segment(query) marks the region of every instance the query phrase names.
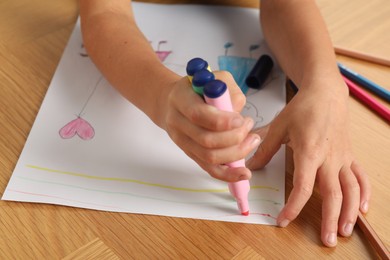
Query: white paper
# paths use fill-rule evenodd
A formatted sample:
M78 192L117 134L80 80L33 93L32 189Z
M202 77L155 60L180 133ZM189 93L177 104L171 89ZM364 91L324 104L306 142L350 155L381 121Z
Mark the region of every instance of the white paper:
M149 118L127 101L103 78L89 58L85 57L79 23L77 23L61 60L2 199L7 200L56 204L107 211L163 215L167 216L274 225L276 217L284 205L285 175L285 164L284 147L279 151L265 169L253 173L249 195L250 215L246 217L239 214L235 200L228 191L226 183L213 179L175 145L164 131L153 124ZM166 5L133 3L137 23L161 58L163 64L185 77L185 63L193 57L203 57L216 71L228 59L240 62L244 60L252 62L265 53L271 55L263 39L259 24L258 9L192 5ZM264 89L259 91L249 90L247 96L248 101L243 113L253 117L257 127L270 122L285 105L285 77L276 65ZM71 138L63 128L66 124L70 130L78 128L79 132ZM234 70L245 76L249 71L240 66ZM257 49L249 51L252 45L258 45ZM72 120L75 125L69 125Z

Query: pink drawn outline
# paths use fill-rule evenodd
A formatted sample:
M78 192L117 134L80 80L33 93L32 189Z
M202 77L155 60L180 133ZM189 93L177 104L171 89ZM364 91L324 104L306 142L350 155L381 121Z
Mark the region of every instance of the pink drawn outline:
M94 93L96 89L103 77L100 77L96 85L92 92L85 103L82 109L77 118L71 121L64 126L60 129L59 134L63 139L69 139L73 137L77 134L82 140L89 140L93 138L95 134L95 131L91 124L81 117L81 115ZM162 63L173 51L160 51L160 45L168 42L166 41L159 41L157 50L155 52ZM79 54L85 57L89 55L84 55ZM83 49L83 44L82 47Z
M160 51L160 45L168 42L166 41L159 41L158 44L157 50L155 52L158 57L162 63L163 62L164 62L167 57L173 52L171 51Z
M73 120L68 123L59 130L59 135L64 139L69 139L73 137L77 134L82 140L89 140L93 138L95 134L95 131L91 124L81 117L82 114L85 109L91 98L94 94L96 90L103 78L104 77L100 77L95 86L93 90L87 99L76 119Z
M71 138L77 134L81 139L85 140L89 140L93 138L95 133L94 129L91 125L90 123L78 116L77 118L71 121L61 128L59 132L60 136L64 139L68 139Z

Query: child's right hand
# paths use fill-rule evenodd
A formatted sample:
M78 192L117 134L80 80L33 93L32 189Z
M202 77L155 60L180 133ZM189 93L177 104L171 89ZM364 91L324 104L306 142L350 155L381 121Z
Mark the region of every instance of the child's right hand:
M246 168L230 168L224 164L244 158L254 149L260 144L260 137L256 134L250 132L254 124L252 118L245 118L239 113L245 104L245 97L235 82L230 73L222 71L219 72L214 72L215 76L226 83L229 89L232 101L234 112L221 111L210 105L206 104L202 98L192 90L191 84L187 77L182 78L172 84L169 91L164 91L165 95L159 101L163 110L159 112L162 114L163 120L161 124L162 128L166 130L172 140L191 158L202 168L212 176L217 179L229 182L234 182L251 178L251 171Z

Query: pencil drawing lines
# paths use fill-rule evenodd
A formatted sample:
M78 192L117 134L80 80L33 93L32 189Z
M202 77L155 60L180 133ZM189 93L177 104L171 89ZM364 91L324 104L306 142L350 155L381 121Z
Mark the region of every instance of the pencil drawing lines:
M254 121L254 128L260 126L264 119L263 118L260 114L259 110L258 109L252 102L248 101L247 102L242 111L242 115L246 116L250 116Z
M77 116L77 118L69 122L65 125L59 130L59 134L62 139L69 139L73 137L77 134L82 140L91 140L95 135L95 131L91 124L89 122L82 118L83 113L89 102L103 78L104 77L100 77L92 91L83 105L81 110Z
M72 138L77 135L83 140L91 140L95 135L95 131L91 124L82 117L83 113L92 97L96 91L104 76L100 76L91 92L84 103L79 113L76 115L76 119L72 120L66 124L59 130L59 134L62 139L68 139ZM78 54L82 57L88 57L88 54L84 50L84 44L80 44L83 51Z

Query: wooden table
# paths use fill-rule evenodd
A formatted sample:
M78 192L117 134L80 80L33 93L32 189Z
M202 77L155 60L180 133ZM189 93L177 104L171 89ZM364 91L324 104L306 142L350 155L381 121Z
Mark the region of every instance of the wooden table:
M366 259L375 258L375 254L360 230L356 227L352 238L340 238L337 248L325 248L320 242L320 225L321 199L316 191L298 218L286 229L267 226L231 223L131 214L111 213L60 206L0 201L0 259L29 259L88 258L183 259L205 258L218 259L246 259L251 258L284 259L321 258L330 257L336 259ZM4 191L30 130L78 15L77 1L43 0L2 0L0 6L0 195ZM371 207L366 217L386 245L390 249L390 194L388 190L390 183L390 129L388 124L360 102L350 97L351 127L354 154L369 174L373 188ZM334 44L390 58L390 4L388 0L365 1L361 0L318 0L319 5L327 22ZM340 56L339 61L357 70L380 85L390 89L390 68ZM210 1L217 4L228 3L238 3L243 6L256 7L258 0L224 1ZM287 157L287 195L291 189L292 162L291 155Z

